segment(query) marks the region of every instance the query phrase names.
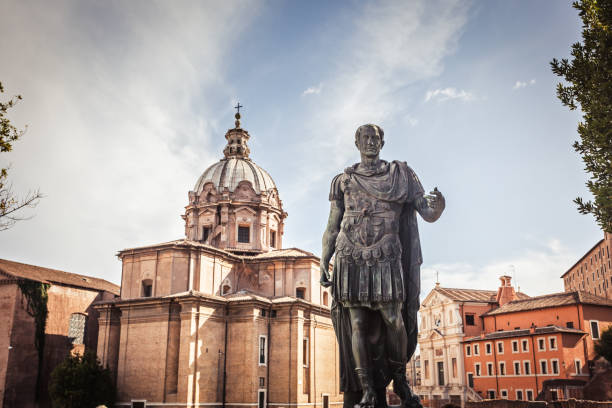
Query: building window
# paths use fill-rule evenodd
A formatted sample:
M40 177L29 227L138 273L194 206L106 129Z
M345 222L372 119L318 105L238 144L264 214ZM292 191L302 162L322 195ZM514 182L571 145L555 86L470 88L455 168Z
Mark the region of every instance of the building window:
M551 360L551 364L552 374L559 374L559 364L557 359L553 359L555 360Z
M527 390L525 391L526 393L526 399L530 401L533 400L533 391L531 390Z
M444 366L443 362L437 362L438 380L438 385L442 386L445 384L444 379Z
M141 290L141 297L151 297L152 295L152 280L150 279L146 279L142 281Z
M305 295L306 289L302 287L298 287L300 288L296 288L296 297L300 299L305 299Z
M516 375L520 375L520 363L519 361L515 361L513 362L514 370L514 374Z
M481 375L481 367L480 363L476 363L475 366L475 375L476 377L480 377Z
M308 367L309 365L309 340L306 336L303 340L303 367Z
M505 368L505 362L499 362L499 368L500 376L504 376L506 375Z
M573 321L569 321L571 322L567 322L566 325L567 328L574 328L574 324Z
M556 337L549 337L549 349L552 350L557 350L557 348Z
M270 247L275 248L276 248L276 231L270 231Z
M258 408L265 408L266 406L266 391L264 390L259 390L258 393Z
M555 401L558 400L558 389L551 389L550 391L551 401Z
M495 390L488 390L487 393L487 398L490 399L495 399Z
M259 385L260 387L264 387L265 385L265 377L259 377Z
M472 346L468 345L466 347L466 356L471 356L471 347Z
M541 371L540 374L546 374L548 373L547 366L547 361L545 360L540 360L540 367Z
M503 399L507 399L508 397L508 391L506 389L502 389L501 391L500 389L501 398Z
M591 335L593 340L595 340L599 339L599 326L598 321L590 321Z
M514 353L518 353L519 351L519 349L518 340L513 340L512 343L512 352Z
M226 295L226 294L230 293L231 289L231 286L227 285L223 285L222 290L222 295Z
M524 361L524 374L526 375L530 375L530 361Z
M267 337L263 335L259 335L259 365L266 365L267 363L267 349L266 347Z
M323 305L328 306L329 302L329 295L327 291L324 291L323 294Z
M239 226L238 229L238 242L241 243L249 243L250 241L250 227L248 226Z
M521 390L516 390L516 399L520 401L523 400L523 391Z
M581 365L581 360L576 359L575 362L575 370L576 374L582 374Z
M452 372L453 378L456 378L457 376L457 360L454 356L451 360L452 368Z
M467 373L468 381L468 386L472 388L474 387L474 378L473 373L469 372L471 373Z
M503 354L504 352L504 345L502 341L496 343L497 345L497 350L498 354Z
M486 343L485 346L485 354L487 355L491 355L492 353L492 343Z
M487 363L487 375L489 376L493 376L493 363L489 363L491 362Z
M474 326L475 324L474 314L465 314L465 317L466 325L470 326Z
M524 352L528 352L529 350L528 344L528 340L524 339L521 341L522 347L522 351Z
M204 226L202 229L202 240L203 242L207 241L208 237L210 236L211 228L210 226Z
M538 338L538 351L545 351L546 348L545 343L545 339L543 338Z
M429 362L430 361L426 360L424 362L424 371L425 379L429 379Z
M479 346L478 344L474 344L473 349L475 357L476 356L480 355L479 354Z
M73 313L70 317L69 324L68 337L73 345L77 345L84 344L84 338L86 323L86 315L81 313Z

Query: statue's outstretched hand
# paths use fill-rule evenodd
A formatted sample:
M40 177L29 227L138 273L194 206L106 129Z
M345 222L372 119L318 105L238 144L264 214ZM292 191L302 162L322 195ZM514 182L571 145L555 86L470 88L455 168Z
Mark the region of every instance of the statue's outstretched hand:
M445 199L442 193L435 187L433 191L430 192L430 195L425 196L429 207L439 215L441 214L445 207Z
M321 286L326 287L330 287L332 284L331 280L330 282L330 277L327 266L322 264L320 267L321 273L320 282Z

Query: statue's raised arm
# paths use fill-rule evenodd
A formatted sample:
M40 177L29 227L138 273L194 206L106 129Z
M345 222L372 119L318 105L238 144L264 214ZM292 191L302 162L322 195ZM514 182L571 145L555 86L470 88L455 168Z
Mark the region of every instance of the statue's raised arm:
M438 220L445 208L445 199L442 193L435 187L433 191L430 192L430 195L423 195L416 199L415 203L415 207L417 211L425 221L430 222L434 222Z

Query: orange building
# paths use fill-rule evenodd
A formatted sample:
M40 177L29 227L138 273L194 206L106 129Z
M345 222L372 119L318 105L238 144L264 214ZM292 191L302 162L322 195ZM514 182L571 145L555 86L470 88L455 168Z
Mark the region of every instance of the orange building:
M482 315L484 331L479 335L465 340L463 346L466 376L469 386L485 398L505 398L519 400L534 400L541 391L545 380L581 380L585 381L565 381L565 385L551 391L554 398L565 398L576 396L579 388L590 379L592 362L595 356L593 341L599 339L600 333L612 324L612 301L583 291L573 291L540 296L527 299L502 301L499 307ZM514 291L510 286L509 295Z
M563 279L565 291L569 291L582 290L600 296L607 298L612 298L612 262L610 256L610 249L612 246L612 234L605 232L604 238L598 242L570 268L560 277Z

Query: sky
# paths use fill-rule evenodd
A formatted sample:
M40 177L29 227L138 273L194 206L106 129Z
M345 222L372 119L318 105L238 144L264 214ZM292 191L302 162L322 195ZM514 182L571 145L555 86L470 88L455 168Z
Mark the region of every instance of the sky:
M284 246L302 248L318 255L329 208L328 195L331 178L359 159L353 136L359 124L378 123L386 133L381 159L407 161L428 191L436 187L446 196L447 209L436 223L419 222L423 250L422 297L433 287L437 275L441 286L496 290L501 275L510 274L521 291L532 296L564 290L560 276L603 236L592 217L579 214L571 200L578 196L589 198L582 161L572 147L581 113L564 108L554 95L558 78L549 70L550 59L568 57L571 44L580 39L580 19L569 2L429 0L401 1L128 1L55 1L3 0L0 5L0 80L6 88L1 100L20 94L24 99L8 113L13 124L27 131L11 152L0 155L0 166L11 165L9 176L15 191L21 195L38 188L44 196L37 207L22 214L33 217L0 234L0 258L84 274L120 283L122 266L116 255L118 250L184 238L184 224L180 216L199 175L222 157L226 129L233 127L234 104L241 101L242 126L250 132L251 158L273 176L286 212Z

